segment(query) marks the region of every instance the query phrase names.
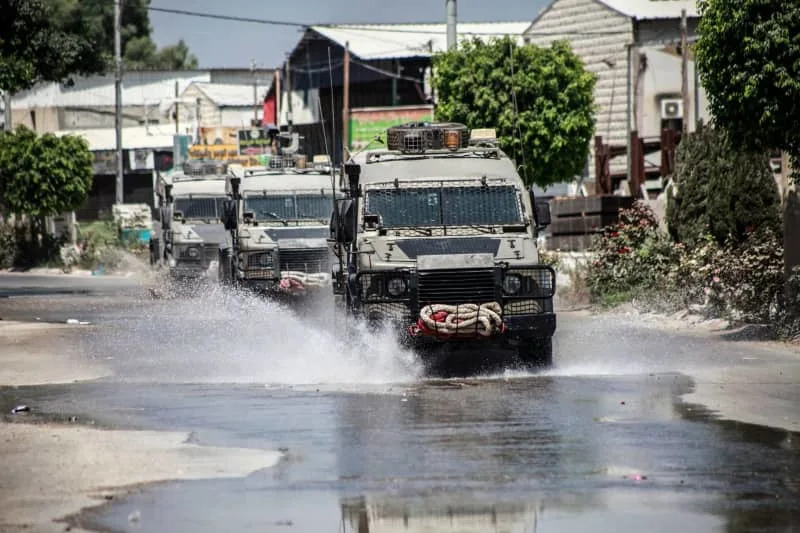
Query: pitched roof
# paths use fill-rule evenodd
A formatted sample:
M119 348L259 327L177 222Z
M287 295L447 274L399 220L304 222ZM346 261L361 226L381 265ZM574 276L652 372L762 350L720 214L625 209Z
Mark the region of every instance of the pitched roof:
M686 9L687 13L687 17L699 17L696 0L597 0L597 1L618 12L629 17L640 20L649 19L664 19L681 18L681 9Z
M446 51L446 23L426 23L424 24L375 24L353 25L321 25L311 26L312 30L343 46L347 43L352 54L365 60L411 57L428 57L433 53ZM531 23L526 22L457 23L458 39L477 37L483 40L488 40L493 37L512 36L521 36Z
M207 83L205 82L194 82L190 84L195 86L217 105L223 107L227 106L234 107L251 107L254 105L253 96L253 86L244 84ZM266 90L266 86L262 85L259 92L262 94L258 95L263 98L263 94Z

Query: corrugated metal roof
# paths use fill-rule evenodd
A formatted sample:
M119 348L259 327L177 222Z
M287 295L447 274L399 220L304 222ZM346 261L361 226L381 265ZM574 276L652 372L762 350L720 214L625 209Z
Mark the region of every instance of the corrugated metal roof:
M681 18L681 9L686 9L687 13L687 17L699 17L696 0L596 0L616 11L632 18L641 20L650 19L662 19Z
M223 107L227 106L232 107L242 107L246 106L251 107L254 105L253 98L253 85L194 82L189 86L195 86L218 106ZM259 97L263 99L263 94L267 88L262 86L259 91Z
M112 74L75 78L73 86L57 83L42 83L29 90L17 93L12 96L12 108L103 106L115 106L114 78ZM159 102L167 102L174 98L175 83L178 82L181 90L194 81L210 81L209 71L164 72L134 71L125 73L122 86L122 101L124 106L158 105Z
M125 127L122 131L122 139L123 149L145 149L172 148L174 144L173 137L175 128L174 124L166 124L162 125L152 125L147 128L143 127ZM65 130L54 132L59 136L70 134L84 137L89 144L90 150L112 150L116 148L115 128L97 128L99 129Z
M446 51L446 24L440 23L428 24L391 24L311 26L312 30L343 46L348 42L351 53L362 59L381 59L411 57L428 57L433 53ZM524 31L530 26L530 22L457 23L458 40L477 37L483 40L506 35L521 37Z

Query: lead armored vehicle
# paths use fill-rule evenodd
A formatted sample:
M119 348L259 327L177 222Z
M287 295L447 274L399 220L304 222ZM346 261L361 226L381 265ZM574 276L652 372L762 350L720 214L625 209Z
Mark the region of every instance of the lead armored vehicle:
M157 265L167 265L171 280L192 280L215 274L214 268L220 243L226 238L226 232L220 221L220 209L225 198L225 164L211 161L192 161L185 164L182 170L162 177L158 185L160 202L158 228L151 242L151 262Z
M330 293L332 256L328 243L330 215L333 209L333 188L330 167L327 163L319 163L308 168L297 168L292 166L269 168L231 168L228 180L228 190L231 201L224 219L231 233L226 246L220 249L220 279L229 284L269 295L295 298Z
M372 323L392 325L403 342L417 348L429 365L449 367L461 349L476 345L482 354L489 345L511 348L525 367L552 364L552 338L557 324L553 308L555 271L539 262L536 234L550 223L549 204L535 200L533 193L525 188L512 160L497 147L493 130L474 130L470 141L467 128L460 124L414 123L388 129L386 148L362 152L345 165L347 197L339 201L330 226L339 262L334 271L334 290L347 311Z

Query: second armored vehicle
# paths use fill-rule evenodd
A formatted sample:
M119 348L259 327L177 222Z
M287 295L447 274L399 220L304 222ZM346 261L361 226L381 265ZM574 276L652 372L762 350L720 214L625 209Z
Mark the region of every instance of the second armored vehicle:
M232 169L228 179L228 191L232 200L224 216L226 224L231 233L228 245L220 250L220 279L237 286L276 296L306 296L324 291L329 295L331 254L328 244L330 214L334 208L330 168L324 165L309 169L284 168Z

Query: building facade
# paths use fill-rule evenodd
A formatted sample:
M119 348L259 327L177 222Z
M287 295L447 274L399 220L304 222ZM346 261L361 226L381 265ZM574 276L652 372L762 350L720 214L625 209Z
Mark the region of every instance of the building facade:
M695 0L555 0L537 16L525 33L525 42L546 46L556 40L567 40L584 61L587 68L596 75L595 103L597 108L596 131L608 144L627 146L630 141L630 132L635 131L643 138L658 138L662 129L681 129L684 110L681 92L681 12L685 9L687 18L687 38L690 43L696 40L699 15ZM688 88L690 105L687 110L689 131L693 130L698 118L707 121L709 116L705 96L699 84L691 55L688 64ZM612 171L625 173L628 166L624 156L611 161ZM595 165L587 164L588 180L593 179Z

